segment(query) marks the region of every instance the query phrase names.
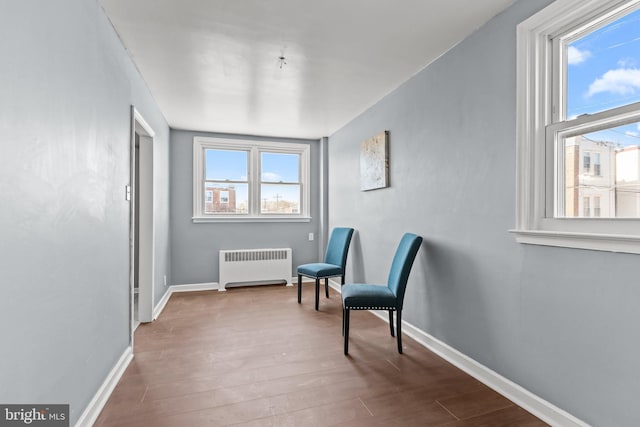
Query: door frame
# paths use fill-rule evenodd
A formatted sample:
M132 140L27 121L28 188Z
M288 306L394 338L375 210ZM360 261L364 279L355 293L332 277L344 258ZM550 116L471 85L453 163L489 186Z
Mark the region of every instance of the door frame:
M130 183L128 187L130 206L129 248L130 266L129 276L130 286L130 343L133 347L133 337L136 326L135 322L134 299L135 272L137 267L139 280L138 307L138 318L140 322L153 322L155 270L155 233L154 202L155 196L153 150L155 132L135 107L131 105L130 164ZM138 266L136 266L135 248L136 230L136 176L140 176L139 190L140 196L138 241ZM139 162L136 162L136 134L139 134ZM139 164L138 171L135 163Z

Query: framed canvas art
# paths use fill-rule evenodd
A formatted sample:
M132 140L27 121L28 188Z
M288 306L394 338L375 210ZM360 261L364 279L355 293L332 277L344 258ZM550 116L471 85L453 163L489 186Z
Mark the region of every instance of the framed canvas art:
M383 131L366 140L361 143L360 152L360 175L361 191L367 191L377 189L389 187L389 170L388 147L388 141L389 131Z

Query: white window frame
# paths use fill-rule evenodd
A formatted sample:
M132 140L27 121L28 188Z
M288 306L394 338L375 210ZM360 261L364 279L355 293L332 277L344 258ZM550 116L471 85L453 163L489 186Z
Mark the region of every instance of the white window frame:
M257 141L195 136L193 142L193 222L307 222L311 221L310 210L310 145L297 143L265 141ZM204 210L205 160L205 153L206 149L225 150L239 150L248 152L248 165L249 205L248 214L206 214ZM260 156L262 152L291 154L300 155L300 167L301 205L299 214L260 214L260 187L261 183L260 164Z
M598 125L597 121L608 122L614 117L618 121L623 115L625 120L636 115L637 103L615 109L572 120L567 127L567 121L553 123L558 116L561 106L553 106L558 97L554 92L552 63L554 48L551 42L553 38L600 16L613 16L632 5L637 5L640 0L558 0L517 26L517 114L516 202L516 227L512 231L520 243L640 254L640 219L612 218L558 218L550 204L554 190L562 190L556 179L550 179L560 168L554 161L554 146L561 137L575 135L593 129Z

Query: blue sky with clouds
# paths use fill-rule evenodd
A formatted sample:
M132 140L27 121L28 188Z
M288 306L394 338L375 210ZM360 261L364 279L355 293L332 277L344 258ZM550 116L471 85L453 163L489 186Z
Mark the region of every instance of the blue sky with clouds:
M639 9L567 45L568 68L567 86L567 118L571 118L587 113L594 113L640 101L640 9ZM640 144L640 123L635 123L596 133L596 138L619 143L625 146Z

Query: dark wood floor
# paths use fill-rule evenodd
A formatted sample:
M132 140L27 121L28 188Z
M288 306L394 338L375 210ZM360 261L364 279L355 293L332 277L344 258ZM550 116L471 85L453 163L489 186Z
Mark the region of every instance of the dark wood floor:
M332 291L330 300L322 297L319 313L313 309L313 285L304 285L302 305L297 304L296 287L262 286L230 289L226 292L215 291L173 294L161 316L154 323L140 325L135 334L135 356L96 422L97 427L120 426L334 426L542 426L546 424L405 336L403 340L404 354L399 355L386 323L370 313L364 311L352 312L349 357L343 355L340 295Z

